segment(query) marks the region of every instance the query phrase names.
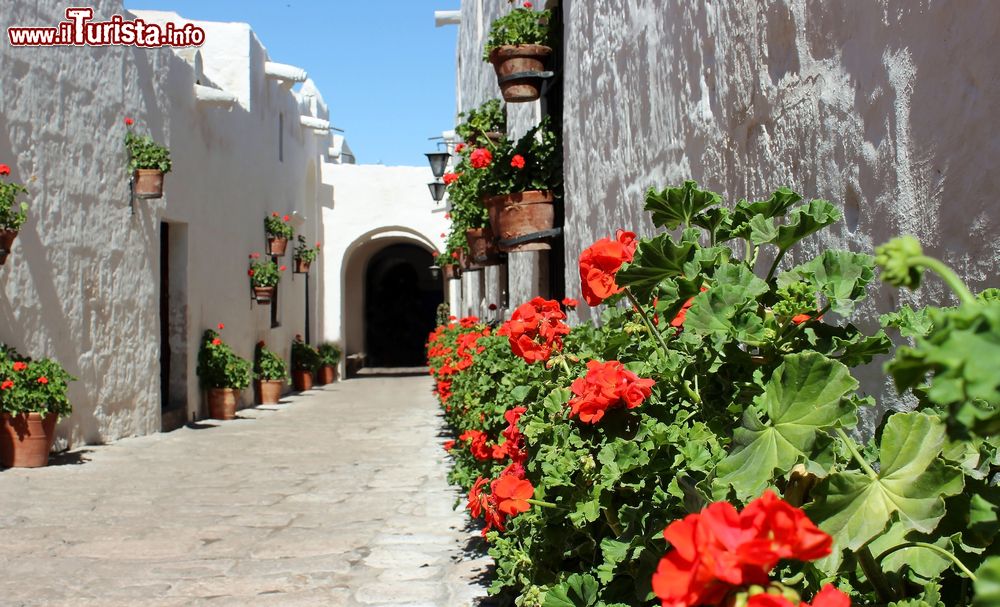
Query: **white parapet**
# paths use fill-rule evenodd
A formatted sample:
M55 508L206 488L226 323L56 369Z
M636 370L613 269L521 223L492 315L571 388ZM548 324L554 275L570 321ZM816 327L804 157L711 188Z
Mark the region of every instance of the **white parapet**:
M434 15L436 27L440 27L448 25L458 25L461 21L461 11L457 10L449 10L445 11L435 11Z
M331 128L330 122L316 117L302 115L300 118L300 122L303 127L309 128L315 131L325 132L329 132Z
M305 82L308 76L306 71L301 68L294 66L275 62L267 61L264 66L265 75L269 78L282 81L283 85L290 87L296 83Z
M200 104L208 106L217 107L232 108L239 100L236 95L227 91L221 89L195 84L194 89L196 99Z

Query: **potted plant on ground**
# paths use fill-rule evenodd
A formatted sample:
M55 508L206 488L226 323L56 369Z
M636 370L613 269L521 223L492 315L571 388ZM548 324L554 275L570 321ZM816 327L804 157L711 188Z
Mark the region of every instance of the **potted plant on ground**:
M288 380L288 371L286 363L278 354L267 348L264 340L257 343L254 366L254 385L257 404L278 404L280 399L283 387Z
M491 99L480 106L459 114L460 123L455 128L456 134L465 142L458 145L455 151L460 153L468 147L482 147L502 141L506 136L506 115L499 99Z
M162 198L163 193L163 179L165 174L171 171L172 167L169 150L158 144L148 135L140 136L135 134L132 129L135 120L126 117L125 122L128 129L125 138L125 144L129 154L129 170L133 177L133 191L136 197L146 199Z
M317 375L317 383L320 385L330 384L337 380L337 374L338 366L342 355L342 351L338 344L330 342L325 342L318 345L319 369Z
M550 127L550 120L547 116L538 126L528 132L512 146L503 146L498 149L489 170L485 174L482 188L490 224L498 240L499 250L506 252L515 252L550 249L555 226L555 201L561 194L562 179L561 150L557 135Z
M317 259L322 244L317 242L313 248L307 246L304 236L300 234L297 238L298 243L294 251L295 269L295 273L308 273L311 264Z
M70 414L72 409L67 397L68 382L75 380L61 365L50 359L34 360L20 356L12 349L0 346L0 467L41 467L46 465L55 437L55 428L59 418Z
M23 185L0 179L0 265L4 264L12 248L14 241L26 219L28 206L26 202L18 203L16 199L19 195L27 193L27 189ZM7 164L0 164L0 177L9 177L11 170Z
M262 259L260 254L255 252L249 255L250 261L248 272L254 300L259 304L269 305L273 299L276 288L280 281L281 275L287 268L283 265L279 265L271 259Z
M212 419L229 420L234 419L240 391L250 386L251 363L235 354L229 345L224 342L216 331L209 329L204 332L198 357L197 373L203 389L207 391L209 414ZM219 330L225 327L220 323Z
M546 58L553 52L550 43L550 11L534 11L531 2L525 2L522 6L514 9L509 13L493 22L484 50L483 59L494 66L503 98L508 102L527 102L537 100L541 93L542 78L532 75L544 71ZM525 75L509 79L513 75Z
M291 360L293 383L295 390L300 392L312 389L313 385L313 373L319 368L319 355L316 349L303 341L301 335L296 335L292 343L291 356Z
M276 211L269 216L265 218L264 223L267 241L267 254L273 256L283 256L286 252L288 240L294 235L294 228L289 224L290 216L286 214L282 216Z

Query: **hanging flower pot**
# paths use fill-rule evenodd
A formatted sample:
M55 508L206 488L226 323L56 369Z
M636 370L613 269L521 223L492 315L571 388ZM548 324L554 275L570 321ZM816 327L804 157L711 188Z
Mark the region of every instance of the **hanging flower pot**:
M136 197L143 199L155 199L162 198L163 192L164 172L158 169L137 169L134 173L133 190Z
M491 226L498 240L498 250L505 252L519 252L545 250L551 250L550 240L554 235L555 212L553 191L532 190L523 192L485 198L484 202L488 210ZM523 238L523 242L509 243L504 242Z
M489 62L493 65L504 101L515 103L530 102L540 99L544 78L538 75L545 71L545 60L553 52L551 47L533 44L512 46L501 46L492 50L489 56Z
M255 286L253 289L253 294L255 302L262 305L269 305L272 301L277 287L267 286L259 287Z
M2 178L10 175L11 169L7 164L0 164L0 265L3 265L12 249L13 243L18 234L21 227L26 222L28 206L26 202L17 202L17 197L27 193L27 189L22 185L12 182L8 183Z
M32 412L16 414L3 413L0 419L0 466L9 468L14 467L33 468L46 466L55 436L55 429L58 418L57 414L51 413L44 415Z
M0 230L0 265L4 265L9 254L12 250L13 244L19 232L14 230Z
M471 265L481 267L496 265L500 264L500 252L496 245L496 241L491 228L487 227L466 230L466 238L469 249L469 260Z
M283 256L287 249L288 239L284 237L267 237L267 254L271 256Z
M295 273L300 274L304 274L308 273L311 265L311 263L305 260L301 259L295 259Z
M235 419L239 390L232 388L212 388L208 390L208 399L209 415L212 419L223 420L230 420Z
M270 304L273 298L282 273L287 269L285 265L279 265L271 259L260 260L261 255L255 252L249 255L250 262L247 274L250 280L253 299L259 304Z
M286 252L289 239L294 235L294 230L289 223L291 218L288 214L282 215L275 211L271 215L266 217L264 221L265 232L267 240L267 254L271 256L283 256Z
M459 268L457 264L448 264L443 266L443 274L444 280L451 280L460 278L461 273Z

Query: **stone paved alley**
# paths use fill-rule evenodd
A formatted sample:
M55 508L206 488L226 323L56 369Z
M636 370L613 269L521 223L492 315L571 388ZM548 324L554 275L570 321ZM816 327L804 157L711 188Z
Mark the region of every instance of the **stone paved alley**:
M426 377L352 379L285 400L288 404L244 410L234 422L207 421L166 434L126 440L61 456L46 469L0 471L0 606L24 606L324 605L329 606L405 605L466 606L486 593L477 581L488 561L466 550L477 531L466 529L464 513L453 510L457 494L446 484L447 463L438 434L443 428Z

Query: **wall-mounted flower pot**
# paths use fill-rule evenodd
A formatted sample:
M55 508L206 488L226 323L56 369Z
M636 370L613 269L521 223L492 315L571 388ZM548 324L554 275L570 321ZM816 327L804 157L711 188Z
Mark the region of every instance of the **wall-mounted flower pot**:
M3 265L12 249L14 241L18 235L18 231L10 230L0 230L0 265Z
M491 226L498 241L499 250L505 252L519 252L545 250L551 250L550 240L553 236L555 218L554 195L552 191L533 190L508 195L489 197L483 199L488 211ZM517 244L505 244L505 241L525 239Z
M295 268L294 272L298 274L304 274L308 273L311 265L311 262L300 259L295 259Z
M336 366L328 365L324 365L319 368L317 375L316 382L319 385L324 385L334 383L337 379L337 372L338 370Z
M545 70L545 60L552 52L551 47L539 45L520 45L516 46L502 46L493 50L490 55L490 61L493 65L497 76L502 95L505 101L514 103L535 101L541 96L541 92L544 81L542 77L526 75L540 73ZM522 78L506 79L514 74L527 74Z
M485 134L487 139L494 143L498 143L502 141L505 137L505 133L497 131L489 131Z
M164 173L157 169L137 169L134 174L133 190L136 197L143 199L153 199L162 198L163 194L163 187Z
M232 388L213 388L208 390L208 405L210 418L220 420L230 420L235 419L239 391Z
M265 305L269 305L273 299L276 287L270 286L271 287L253 286L253 293L254 299L258 304Z
M312 389L314 381L312 372L307 370L292 370L293 386L296 391L303 392Z
M254 385L257 404L268 405L279 403L282 391L284 385L284 381L278 380L255 380Z
M456 264L448 264L443 267L443 274L444 280L449 280L456 279L460 278L460 274L461 274L459 266Z
M500 263L500 252L498 248L491 228L488 226L483 228L473 229L466 230L466 237L469 248L469 262L471 267L481 267L497 265Z
M267 236L267 254L271 256L283 256L286 252L288 240L286 237L277 237Z
M9 468L14 467L33 468L46 466L55 436L55 429L58 418L55 414L42 415L37 413L23 413L15 415L4 413L0 417L0 466Z

